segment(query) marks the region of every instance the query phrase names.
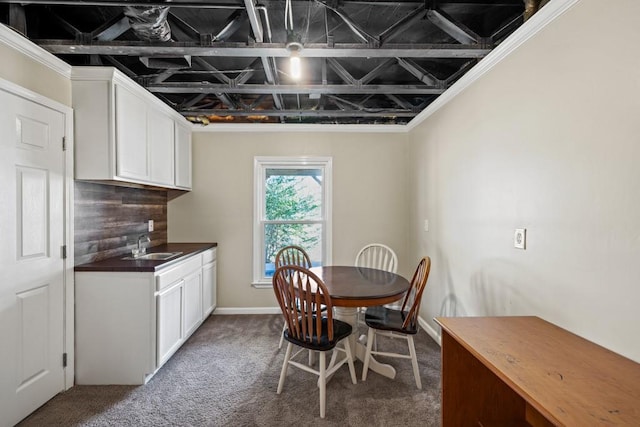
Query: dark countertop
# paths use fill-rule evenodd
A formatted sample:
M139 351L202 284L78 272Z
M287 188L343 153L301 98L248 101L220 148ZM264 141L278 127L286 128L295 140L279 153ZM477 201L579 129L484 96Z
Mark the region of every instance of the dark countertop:
M166 260L125 260L121 258L128 257L128 253L119 256L103 260L79 265L74 267L75 272L89 271L118 272L155 272L178 261L182 261L187 257L214 247L217 247L217 243L170 243L146 249L147 253L162 252L183 252L180 256Z

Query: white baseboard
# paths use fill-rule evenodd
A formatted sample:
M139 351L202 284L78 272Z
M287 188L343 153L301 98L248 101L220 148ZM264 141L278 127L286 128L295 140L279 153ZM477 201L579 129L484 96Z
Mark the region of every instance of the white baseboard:
M419 316L418 318L418 322L419 324L432 339L440 346L441 346L441 335L434 329L428 324L426 320Z
M280 314L281 312L280 307L219 307L214 310L213 315L237 315L260 314Z

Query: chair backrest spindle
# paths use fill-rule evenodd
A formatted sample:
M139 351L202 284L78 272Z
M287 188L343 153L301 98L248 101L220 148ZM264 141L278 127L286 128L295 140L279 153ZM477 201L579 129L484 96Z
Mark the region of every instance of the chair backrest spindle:
M294 245L290 245L285 247L284 247L276 254L275 261L275 267L276 269L282 266L289 265L295 265L303 267L308 269L312 267L310 257L302 247Z
M393 273L397 273L397 256L393 250L389 246L378 243L374 243L364 246L358 253L355 261L355 265L361 267L370 268L388 271Z

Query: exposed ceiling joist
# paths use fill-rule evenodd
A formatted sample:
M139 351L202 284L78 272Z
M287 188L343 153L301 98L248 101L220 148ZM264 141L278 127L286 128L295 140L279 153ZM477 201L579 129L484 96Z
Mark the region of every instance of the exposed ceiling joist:
M356 23L343 11L341 7L335 7L324 1L317 0L315 1L321 4L329 10L333 12L344 21L347 26L356 37L366 44L375 44L377 40L373 35L369 34Z
M253 110L249 111L243 110L207 109L202 110L186 111L182 113L185 116L196 116L200 115L215 116L231 116L236 117L259 116L278 117L284 115L291 117L355 117L368 118L411 117L416 114L410 110L392 109L381 111L354 110L350 109L346 110L259 110Z
M166 70L156 75L152 80L155 83L161 83L163 82L175 74L175 70Z
M400 66L410 72L415 77L422 82L427 85L437 87L443 87L443 82L425 70L421 67L410 60L401 58L397 58L397 61Z
M525 9L524 0L231 0L0 0L0 22L13 26L35 43L72 65L112 65L156 95L159 99L186 116L199 115L195 122L204 124L224 118L224 122L406 124L453 84L522 24ZM169 27L167 41L156 41L144 32L134 30L134 15L125 12L135 6L141 13L158 6L167 13L156 22L150 20L144 25ZM298 81L289 73L290 40L300 41L303 76Z
M432 9L427 12L427 18L436 25L455 39L462 44L476 44L480 43L482 38L464 25L442 11L440 10Z
M392 64L397 61L395 58L389 58L381 63L376 67L369 72L358 81L362 85L366 85L379 76Z
M130 27L129 21L123 14L119 14L112 18L111 20L107 21L101 26L96 29L92 32L92 38L101 41L111 41L117 38L127 31Z
M244 3L247 16L248 15L255 41L259 43L264 41L262 25L253 0L244 0Z
M11 4L9 7L9 23L12 28L21 34L26 34L26 18L25 13L24 6L20 4Z
M410 103L403 99L395 95L391 94L386 94L386 96L399 106L404 109L409 110L413 110L413 106Z
M417 21L421 19L425 16L426 11L424 6L421 6L410 13L387 29L381 33L379 37L381 44L387 43L393 38L412 25Z
M258 57L262 56L277 57L290 57L290 52L284 43L258 43L250 46L239 43L212 43L208 46L185 42L121 42L117 41L103 42L96 41L85 44L67 40L33 40L39 45L46 50L54 54L89 54L135 56L152 56L156 55L177 56L189 55L205 57L209 56L224 57ZM331 48L324 44L306 44L300 54L301 57L368 58L383 58L392 57L415 58L480 58L486 56L491 49L477 45L389 44L379 48L374 48L361 44L336 44Z
M249 84L237 86L230 86L214 84L190 83L165 83L161 84L150 84L145 87L150 91L156 93L217 93L254 94L270 94L276 92L280 94L382 94L440 94L444 92L444 88L429 87L422 85L366 85L362 86L352 85L337 85L333 84L325 85L280 85L276 86L267 84Z
M94 6L115 7L130 6L137 7L160 6L169 6L187 8L216 9L243 9L244 5L228 2L215 2L208 0L115 0L3 0L3 2L10 3L19 3L23 5L55 5L62 6L66 5L77 6Z
M185 38L191 41L201 41L201 35L199 31L194 28L188 23L174 13L170 11L168 15L168 20L171 26L172 32L172 37L176 40L176 33L180 33L181 37L177 39Z
M334 58L327 58L327 63L336 73L346 83L351 85L356 84L356 79Z

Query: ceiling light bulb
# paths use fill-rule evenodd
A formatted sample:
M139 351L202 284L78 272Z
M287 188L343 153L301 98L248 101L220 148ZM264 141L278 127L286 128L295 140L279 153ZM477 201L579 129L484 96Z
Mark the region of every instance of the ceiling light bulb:
M301 68L301 60L297 51L292 51L290 57L290 73L291 77L297 80L301 78L302 71Z

